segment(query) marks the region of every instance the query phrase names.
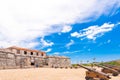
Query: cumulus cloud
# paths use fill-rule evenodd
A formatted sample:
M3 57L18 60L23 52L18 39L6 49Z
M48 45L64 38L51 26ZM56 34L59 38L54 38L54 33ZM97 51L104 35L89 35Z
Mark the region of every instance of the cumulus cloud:
M39 42L33 41L26 41L28 42L24 41L20 42L22 41L18 42L20 41L13 41L3 40L5 41L0 41L0 47L4 48L3 47L18 46L21 47L33 48L39 45Z
M98 37L103 36L101 35L105 35L103 34L110 31L115 27L115 24L105 23L103 25L99 26L97 25L88 27L88 28L81 30L79 31L81 32L77 32L71 33L72 38L73 37L82 38L86 38L94 40Z
M71 31L72 29L72 27L70 26L64 26L61 32L65 33Z
M76 37L79 38L80 36L81 35L77 32L75 32L71 34L72 37Z
M64 28L64 25L68 26L72 24L79 23L81 23L89 21L96 19L101 15L103 14L106 15L110 14L112 7L115 5L116 8L120 7L120 1L118 0L89 0L91 1L85 0L33 0L1 0L0 3L0 36L1 46L14 45L19 45L26 47L25 45L20 45L23 44L24 42L31 45L31 41L36 44L34 44L33 47L39 43L34 40L35 39L39 37L43 37L50 34L60 32L68 32L72 29L70 27L68 28ZM62 26L57 26L57 25L61 25Z
M46 47L50 47L54 45L54 43L47 40L47 41L42 38L41 38L40 42L42 46L42 48Z
M71 45L73 45L75 43L72 39L67 45L66 43L66 47L69 49Z
M50 49L49 47L45 52L47 53L52 51L51 47Z

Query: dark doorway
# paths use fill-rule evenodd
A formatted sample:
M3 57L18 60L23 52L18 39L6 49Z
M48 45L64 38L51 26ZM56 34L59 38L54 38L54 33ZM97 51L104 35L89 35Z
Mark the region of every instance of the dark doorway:
M31 62L31 66L34 66L36 64L33 62Z

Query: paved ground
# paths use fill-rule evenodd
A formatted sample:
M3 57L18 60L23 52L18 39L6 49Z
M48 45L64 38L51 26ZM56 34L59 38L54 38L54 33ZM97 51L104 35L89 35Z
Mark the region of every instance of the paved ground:
M61 69L45 68L33 68L31 69L16 69L4 70L0 70L0 80L86 80L84 79L85 75L85 69L81 68L77 69ZM120 80L120 76L116 77L115 77L110 80Z

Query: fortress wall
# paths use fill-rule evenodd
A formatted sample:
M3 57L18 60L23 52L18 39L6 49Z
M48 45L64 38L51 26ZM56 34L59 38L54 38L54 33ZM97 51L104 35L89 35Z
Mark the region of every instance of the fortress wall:
M46 62L47 62L49 67L70 67L71 63L70 64L70 59L66 57L58 56L50 56L46 58Z
M2 69L7 68L11 68L16 66L15 61L15 57L14 53L9 52L6 50L0 50L0 68L4 68Z
M13 53L13 51L12 51L5 49L0 49L0 69L11 68L23 68L38 67L47 67L45 66L52 67L69 67L71 65L70 60L69 58L60 56L45 56L47 57L41 56L29 55L25 55ZM16 51L14 50L15 53Z

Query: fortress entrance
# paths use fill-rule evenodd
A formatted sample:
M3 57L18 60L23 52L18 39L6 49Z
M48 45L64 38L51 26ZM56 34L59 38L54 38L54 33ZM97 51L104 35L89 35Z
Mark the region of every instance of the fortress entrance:
M30 62L31 66L35 66L35 61L33 57L31 57L31 62L30 60L31 64Z
M34 66L36 64L33 62L31 62L31 66Z

